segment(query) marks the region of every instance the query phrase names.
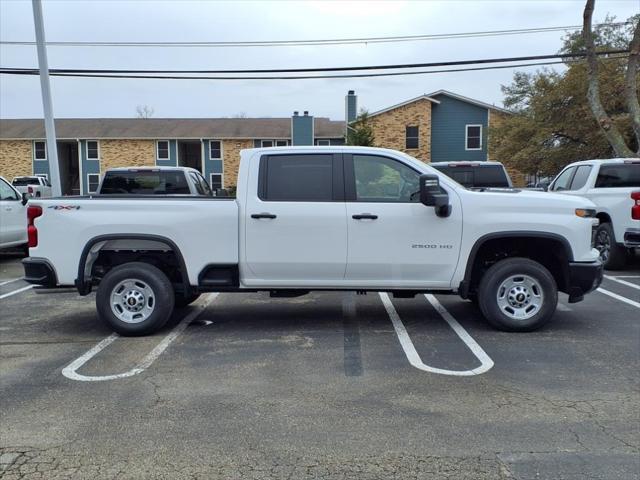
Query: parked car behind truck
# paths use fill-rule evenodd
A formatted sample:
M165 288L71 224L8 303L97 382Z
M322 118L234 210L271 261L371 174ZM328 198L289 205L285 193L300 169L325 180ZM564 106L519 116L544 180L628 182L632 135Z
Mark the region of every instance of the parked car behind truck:
M96 194L101 195L177 195L200 196L211 196L212 192L207 182L196 169L185 167L140 167L114 168L106 171Z
M202 292L242 292L269 291L272 296L295 296L318 290L386 291L403 298L426 292L449 293L476 299L485 318L497 328L514 331L538 329L554 316L558 291L567 292L570 302L577 302L601 283L602 269L597 250L591 248L591 229L595 206L587 199L518 190L476 191L465 189L442 173L401 152L377 148L333 146L242 150L236 198L177 198L165 195L136 198L100 196L91 198L33 199L29 207L29 224L37 233L30 245L30 258L23 260L26 281L50 287L75 285L82 296L97 287L96 304L99 316L114 330L128 336L155 332L167 322L177 300L187 304Z
M432 162L430 165L455 180L466 188L476 189L487 188L512 188L512 182L503 164L499 162L488 161L478 162L473 162L460 161L456 162Z
M27 242L27 198L25 194L22 194L7 181L4 177L0 177L0 249L26 246Z
M52 197L52 188L50 182L45 177L39 176L20 176L18 177L13 177L12 184L20 193L27 193L33 197Z
M558 174L549 187L548 191L587 198L595 204L599 224L594 235L594 245L599 250L601 259L606 269L618 269L624 266L633 250L640 247L640 159L606 159L575 162L569 165Z

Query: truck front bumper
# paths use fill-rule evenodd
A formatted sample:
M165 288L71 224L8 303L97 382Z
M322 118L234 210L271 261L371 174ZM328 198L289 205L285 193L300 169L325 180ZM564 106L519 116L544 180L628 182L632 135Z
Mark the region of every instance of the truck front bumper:
M574 303L582 301L585 295L599 287L603 279L603 266L601 261L597 260L598 261L585 263L569 263L569 280L567 292L569 296L569 303Z
M640 248L640 229L630 228L625 231L624 236L624 246L630 248Z
M46 259L29 257L22 260L23 267L25 272L24 280L29 283L46 287L52 288L57 286L57 281L56 274L52 266L51 266Z

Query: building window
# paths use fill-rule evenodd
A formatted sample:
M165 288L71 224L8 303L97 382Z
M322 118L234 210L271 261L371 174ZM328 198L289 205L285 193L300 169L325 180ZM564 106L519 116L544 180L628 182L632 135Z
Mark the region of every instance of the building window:
M211 175L210 173L210 185L211 189L215 192L218 189L222 188L222 174L216 174L212 173Z
M218 159L222 158L221 151L221 142L219 141L210 141L210 158L213 159Z
M98 142L96 141L87 141L87 159L90 160L98 160L99 158L99 153Z
M288 140L284 139L279 139L281 140L261 140L261 147L265 148L270 147L275 147L288 146L289 144Z
M419 149L419 126L406 126L406 149Z
M87 177L87 182L88 192L89 194L93 193L97 193L99 185L100 181L100 175L98 174L88 174Z
M465 148L467 150L482 150L482 125L466 125Z
M46 142L42 141L35 141L34 144L34 156L35 160L46 160Z
M169 153L169 141L164 140L166 141L157 141L157 160L167 160L170 158Z
M326 139L322 139L324 140L317 140L317 143L315 143L319 146L330 146L330 140Z

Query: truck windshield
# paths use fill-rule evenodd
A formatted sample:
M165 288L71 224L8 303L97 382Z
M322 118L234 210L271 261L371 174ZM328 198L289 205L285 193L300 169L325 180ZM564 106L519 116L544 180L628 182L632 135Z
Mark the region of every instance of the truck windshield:
M599 172L598 177L596 181L595 188L603 188L640 187L640 162L634 163L625 163L606 165L602 165Z
M39 185L40 183L38 178L36 177L20 177L22 178L17 178L12 181L12 184L15 186Z
M99 194L125 194L150 195L190 194L189 187L184 173L180 171L125 171L121 172L107 172L104 179Z
M491 187L502 188L508 188L511 186L507 175L504 169L501 165L469 166L433 166L462 185L467 188L487 188Z

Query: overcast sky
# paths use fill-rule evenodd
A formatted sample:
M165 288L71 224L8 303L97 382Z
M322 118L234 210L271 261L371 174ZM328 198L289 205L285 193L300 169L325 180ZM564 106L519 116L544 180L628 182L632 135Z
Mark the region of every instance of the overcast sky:
M256 1L250 2L122 0L84 1L45 0L43 9L47 41L214 41L289 40L433 34L572 25L580 25L584 1L438 1L350 2ZM360 106L374 111L431 91L445 89L501 106L500 85L510 83L513 69L386 78L268 81L159 80L52 78L54 116L59 117L134 117L136 105L145 104L155 108L154 117L223 117L243 113L249 116L289 116L295 110L309 110L312 115L344 119L344 96L349 88L357 91ZM162 48L48 47L50 68L179 69L282 68L389 64L548 54L558 52L561 32L543 34L369 45L229 48ZM37 118L43 115L38 77L0 76L0 118ZM0 0L0 39L35 41L31 0ZM4 67L37 67L36 49L32 46L0 46L0 65ZM640 11L640 0L597 1L595 19L600 22L608 12L621 21Z

